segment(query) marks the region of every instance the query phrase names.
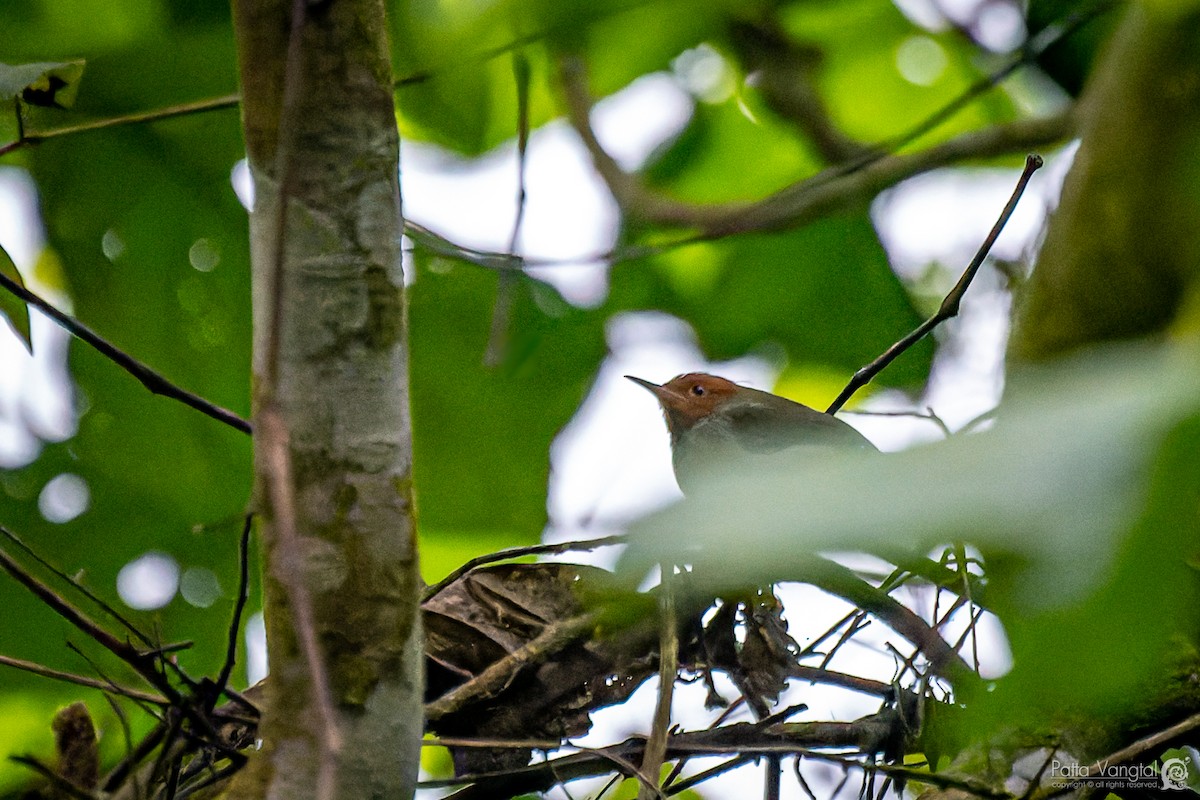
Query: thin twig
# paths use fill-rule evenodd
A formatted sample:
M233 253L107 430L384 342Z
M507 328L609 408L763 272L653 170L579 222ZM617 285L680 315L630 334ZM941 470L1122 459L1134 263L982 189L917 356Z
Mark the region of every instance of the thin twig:
M88 121L68 126L40 131L25 131L21 140L26 144L37 144L50 139L128 125L152 122L188 116L195 114L237 108L240 103L240 95L233 93L216 97L187 102L155 109Z
M31 662L7 656L0 655L0 666L6 666L55 680L112 693L132 699L161 706L169 705L170 701L162 696L122 686L117 686L108 681L92 678L50 668Z
M937 312L914 330L890 347L876 359L856 372L850 381L825 412L833 415L857 392L900 355L946 320L957 316L963 296L1014 210L1034 172L1044 164L1043 159L1035 153L1027 156L1025 166L1014 190L996 222L959 280L943 300Z
M518 174L515 218L508 245L508 256L517 264L522 263L517 251L525 214L527 197L526 184L527 152L530 131L529 120L529 94L530 68L527 57L516 51L513 55L513 70L517 91L517 140ZM520 270L506 270L499 272L496 298L484 360L485 366L494 367L500 363L505 352L516 283L520 276Z
M671 734L667 754L669 758L734 755L743 758L777 753L784 756L802 754L817 758L830 757L812 748L857 749L865 753L878 746L882 736L893 729L896 723L894 708L850 722L816 722L782 723L763 731L754 723L739 723L710 730ZM607 773L614 756L631 762L638 760L645 751L645 739L632 738L622 743L603 748L568 754L547 762L487 773L463 775L450 779L421 782L421 789L473 784L452 796L461 800L496 797L497 787L502 787L506 797L521 792L543 791L556 783Z
M661 575L659 598L660 607L659 630L659 687L651 729L641 763L641 772L655 782L648 787L644 784L639 788L638 800L650 800L654 794L662 795L657 788L669 736L674 685L678 672L679 647L674 582L674 565L664 562L660 565Z
M704 241L735 234L798 227L851 202L859 203L905 177L935 168L968 155L995 155L1047 144L1061 139L1072 124L1071 113L1043 120L1026 120L990 128L938 144L912 155L888 155L885 149L849 166L833 167L799 181L762 200L748 203L695 204L678 201L647 189L636 175L624 171L600 145L590 125L591 100L584 65L580 59L568 56L560 59L559 68L569 119L591 155L594 166L623 210L647 221L700 230L682 241Z
M897 152L948 121L970 103L999 85L1022 67L1035 63L1047 49L1064 41L1085 25L1115 6L1115 2L1098 2L1090 8L1067 15L1065 22L1053 30L1049 27L1027 40L1017 53L1013 55L1007 63L971 84L964 91L905 132L885 142L863 156L859 163L851 162L835 168L850 172L860 168L870 161L876 160L883 154Z
M891 693L893 687L887 683L827 669L797 664L788 664L787 669L787 676L810 682L842 687L866 694L881 696Z
M431 736L422 739L421 746L426 747L497 749L532 750L553 750L562 747L564 743L558 740L544 739L507 739L443 736Z
M1029 782L1028 787L1019 800L1030 800L1040 786L1044 775L1047 769L1051 767L1059 752L1058 745L1048 748L1046 756L1036 773Z
M181 789L176 796L176 800L185 800L209 787L223 782L234 775L243 765L235 762L214 771L208 776Z
M64 778L51 768L43 764L37 759L32 756L24 755L9 756L10 761L20 764L32 770L51 782L57 791L77 800L97 800L97 795L82 789Z
M103 681L109 685L108 691L116 694L119 688L117 684L110 678L96 661L71 641L66 641L66 648L74 653L85 661L98 676ZM165 708L160 712L151 706L135 698L130 697L129 699L145 713L156 720L160 719L171 710L172 706Z
M169 729L169 725L164 721L159 721L155 726L105 777L101 782L100 786L106 794L112 794L124 783L127 777L132 776L136 781L137 777L134 768L148 757L164 739Z
M123 707L110 692L104 692L103 697L118 720L122 734L126 757L132 755L134 751L133 737L132 728L129 721L128 715ZM95 785L98 787L100 784L98 780Z
M128 643L118 639L89 617L27 571L0 548L0 567L7 572L62 618L133 668L140 676L161 693L170 703L179 703L180 696L167 679L152 666L151 659Z
M779 800L781 788L781 756L777 754L769 754L764 760L764 787L763 794L764 800Z
M811 753L809 757L871 772L882 773L946 789L958 789L973 796L995 800L1013 800L1012 795L1001 788L997 788L981 780L967 776L953 775L946 772L937 772L927 771L900 764L865 763L856 759L827 753Z
M931 407L926 407L926 411L908 410L884 411L853 409L845 411L845 413L863 416L894 418L914 418L928 421L937 426L944 436L951 437L953 433L948 426L934 411Z
M0 286L23 301L37 308L71 334L85 342L138 380L152 393L176 400L228 426L247 434L251 433L250 423L238 415L178 386L161 374L109 342L81 322L57 309L47 301L0 272Z
M979 679L969 666L936 631L910 609L876 587L864 581L847 568L828 559L814 558L809 561L803 579L825 592L841 598L862 610L875 616L917 647L928 659L934 672L954 683L977 683Z
M145 634L127 618L116 610L113 606L98 596L80 581L49 561L12 532L0 524L0 535L19 547L26 555L33 559L41 566L72 587L136 637L147 649L142 655L162 655L173 649L186 649L192 643L181 643L170 648L161 646ZM182 681L191 688L196 684L171 661L163 660L172 666Z
M620 782L621 782L624 776L619 773L615 773L597 793L593 796L593 800L603 800L604 796L616 786Z
M590 540L581 540L510 548L473 558L454 570L441 580L425 589L420 602L425 602L468 573L481 566L522 557L567 552L571 551L588 552L601 547L624 544L628 540L624 534L619 534Z
M633 762L614 752L602 748L593 751L600 757L616 765L639 782L639 798L643 790L647 790L648 796L647 800L666 800L664 793L657 785L656 776L647 775L643 769L639 769ZM548 761L551 771L555 768L552 761ZM566 782L559 780L560 784Z
M797 658L804 658L805 656L817 653L818 649L824 641L831 637L863 612L856 608L849 612L828 628L819 636L814 639L797 654Z
M793 771L799 785L802 790L810 800L817 800L816 796L803 775L801 767L803 758L798 755L793 761Z
M227 650L226 657L215 684L215 688L207 705L207 710L211 711L220 696L225 690L236 662L237 648L241 625L241 618L249 596L249 541L254 514L247 513L239 541L238 555L239 571L238 593L228 633Z
M832 647L826 652L819 665L819 669L826 669L839 650L859 632L869 626L870 622L865 611L856 611L850 624L834 643Z
M672 783L664 787L665 793L669 796L680 794L704 782L745 764L754 758L749 755L743 755L734 757L713 767Z

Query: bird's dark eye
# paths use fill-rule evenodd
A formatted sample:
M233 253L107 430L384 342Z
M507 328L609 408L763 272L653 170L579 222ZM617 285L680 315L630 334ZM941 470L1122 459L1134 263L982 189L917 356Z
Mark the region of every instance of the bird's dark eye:
M699 397L705 395L705 390L702 385L696 384L691 387L691 393L695 396Z

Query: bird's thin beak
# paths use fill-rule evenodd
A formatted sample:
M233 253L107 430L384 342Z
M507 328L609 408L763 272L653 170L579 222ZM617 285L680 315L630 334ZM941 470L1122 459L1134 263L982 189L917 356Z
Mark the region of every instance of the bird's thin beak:
M659 385L638 377L628 375L624 375L625 378L639 385L657 395L663 387Z
M659 401L665 407L673 407L679 404L680 399L671 390L664 386L630 375L625 375L626 378L651 392Z

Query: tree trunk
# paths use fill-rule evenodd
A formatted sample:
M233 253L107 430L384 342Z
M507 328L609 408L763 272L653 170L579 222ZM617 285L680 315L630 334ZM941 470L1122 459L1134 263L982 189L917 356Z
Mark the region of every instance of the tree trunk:
M254 311L255 442L263 552L266 623L271 674L260 732L265 746L233 788L234 797L406 798L414 792L422 730L422 640L418 611L419 580L411 499L411 437L407 378L408 360L400 245L402 229L398 175L398 144L385 13L382 0L329 0L319 3L284 0L233 0L242 92L243 125L256 196L251 222Z

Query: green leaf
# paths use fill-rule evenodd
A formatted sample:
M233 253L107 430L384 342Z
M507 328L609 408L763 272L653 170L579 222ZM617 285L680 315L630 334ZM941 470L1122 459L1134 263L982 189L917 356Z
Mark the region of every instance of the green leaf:
M597 312L571 308L551 286L523 276L504 284L509 310L497 345L502 356L495 367L485 366L499 283L495 272L440 256L418 246L415 252L416 276L409 295L412 404L414 435L414 472L421 537L440 537L460 544L464 555L484 541L492 549L506 540L509 545L535 541L547 523L546 496L551 442L577 409L591 383L604 352L603 317Z
M1086 20L1076 32L1044 50L1037 58L1037 65L1073 97L1079 96L1099 52L1110 36L1120 16L1119 12L1123 4L1097 2L1082 6L1077 0L1030 0L1026 12L1026 25L1031 37L1041 34L1048 29L1078 20Z
M841 374L846 378L921 322L908 296L892 270L866 213L856 212L825 218L801 229L775 234L748 235L673 249L647 259L622 264L613 269L610 310L660 309L684 319L695 329L702 351L713 360L730 359L767 346L781 347L793 368ZM925 340L878 377L880 385L912 387L925 381L932 357L932 343Z
M956 33L930 34L906 18L894 4L863 0L845 0L836 3L792 4L783 10L785 28L796 40L817 48L821 54L818 84L834 122L848 135L865 143L883 142L906 132L955 99L986 74L976 64L978 52ZM939 140L992 123L1010 120L1016 115L1012 101L1003 95L993 92L960 110L927 138ZM927 86L913 83L900 70L902 47L918 39L926 59L940 61L942 68L930 70Z
M21 339L27 351L32 355L32 348L29 313L27 303L14 295L5 287L0 287L0 317L4 318L17 336ZM0 246L0 274L18 286L24 289L25 284L12 259L4 249Z
M84 60L62 62L49 62L14 65L0 64L0 97L7 99L17 97L31 105L47 107L69 108L74 104L78 91L78 85L85 67Z
M518 126L517 94L508 54L520 51L529 62L529 124L532 129L562 114L555 64L561 52L581 52L589 62L592 94L600 98L617 91L647 72L668 69L672 57L720 32L727 3L672 0L632 5L623 1L500 0L478 4L400 3L389 11L396 75L403 81L398 91L398 117L403 137L433 142L464 155L479 155L514 137Z
M748 91L719 103L698 103L686 129L647 169L647 181L678 199L705 203L759 200L816 171L819 165L803 142L762 105L760 94Z

